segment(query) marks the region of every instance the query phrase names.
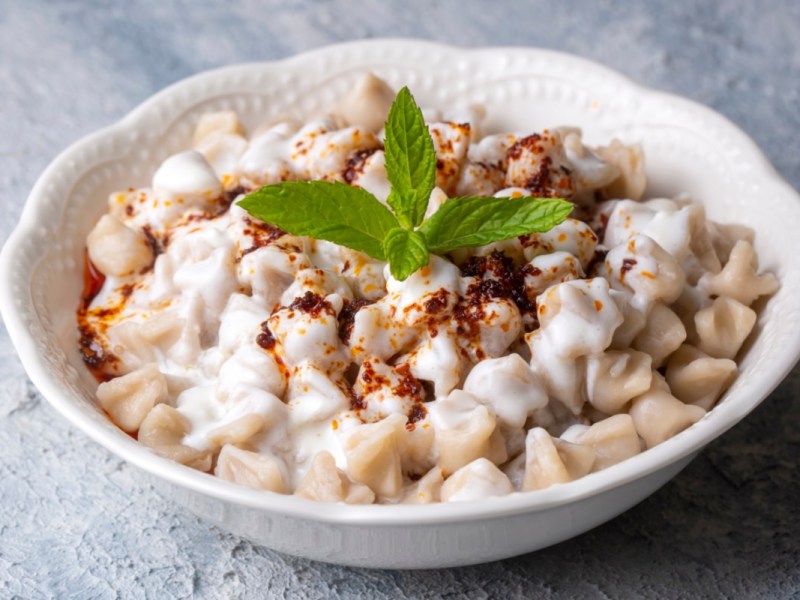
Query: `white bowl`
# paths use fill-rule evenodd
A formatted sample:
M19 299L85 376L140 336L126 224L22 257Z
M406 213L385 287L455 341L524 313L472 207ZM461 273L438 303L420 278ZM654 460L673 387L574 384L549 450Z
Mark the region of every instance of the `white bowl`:
M415 41L379 40L332 46L276 62L229 67L195 76L158 93L116 124L79 141L56 158L34 186L22 216L0 257L0 307L11 337L33 383L62 415L100 444L138 468L163 494L226 529L275 549L323 561L370 567L407 568L463 565L498 559L541 548L584 532L636 504L677 474L703 447L743 418L779 384L800 357L800 269L790 267L800 254L800 197L777 175L751 140L719 114L686 100L642 88L609 69L578 58L549 51L522 48L466 50ZM741 374L719 405L698 423L659 446L601 472L545 490L474 502L417 506L366 506L328 505L239 487L156 456L111 424L92 400L96 384L83 365L78 351L75 313L81 289L84 239L95 221L106 209L106 196L115 189L146 184L161 160L189 145L194 124L204 111L234 108L248 127L285 113L304 118L329 108L367 68L397 88L407 83L423 106L444 107L480 102L488 107L490 130L531 130L565 124L581 126L589 143L605 142L614 136L644 144L651 196L687 192L704 204L711 220L745 223L757 230L756 246L762 267L777 274L782 288L760 309L758 325L741 362Z

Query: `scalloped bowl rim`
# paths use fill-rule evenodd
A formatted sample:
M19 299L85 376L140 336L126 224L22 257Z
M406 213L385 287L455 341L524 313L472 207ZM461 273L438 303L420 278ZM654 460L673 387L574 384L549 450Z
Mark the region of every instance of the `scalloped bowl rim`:
M764 386L756 396L733 398L719 405L697 424L659 445L609 468L569 483L534 492L517 493L478 501L421 505L366 505L322 504L296 497L248 489L159 457L133 440L98 426L79 410L73 397L59 386L59 379L51 374L35 348L34 339L15 306L15 294L11 285L11 267L24 239L33 232L39 219L40 196L55 173L68 168L71 157L84 148L95 144L113 132L140 128L151 112L173 95L219 75L281 67L316 59L332 49L365 46L393 46L424 47L452 55L530 53L572 64L614 80L620 87L642 99L663 98L708 120L731 137L761 180L783 187L800 204L800 196L779 176L756 144L734 124L715 111L685 98L644 87L612 69L583 58L551 50L515 47L493 47L470 49L408 39L379 39L326 46L279 60L239 64L203 72L177 82L148 98L120 120L75 142L54 159L36 182L25 205L19 222L4 246L0 258L0 308L11 339L32 382L58 412L92 439L124 460L156 477L223 501L310 521L357 525L392 525L462 522L537 511L591 497L648 475L698 451L734 425L766 398L790 372L800 357L800 330L794 346L772 363L769 372L760 374Z

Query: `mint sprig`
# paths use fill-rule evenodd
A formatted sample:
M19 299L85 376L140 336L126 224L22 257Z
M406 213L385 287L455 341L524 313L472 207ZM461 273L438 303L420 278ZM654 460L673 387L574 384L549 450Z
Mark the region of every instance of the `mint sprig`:
M325 240L363 252L379 260L388 261L392 277L402 280L429 263L429 253L446 253L458 248L480 246L534 232L544 232L561 223L572 211L573 205L561 199L524 197L514 198L472 197L448 199L428 220L423 220L436 179L436 157L432 140L420 110L408 89L404 87L397 95L389 113L385 129L385 163L391 190L387 201L391 211L366 190L341 183L324 181L288 182L265 186L251 193L238 203L253 216L293 234Z

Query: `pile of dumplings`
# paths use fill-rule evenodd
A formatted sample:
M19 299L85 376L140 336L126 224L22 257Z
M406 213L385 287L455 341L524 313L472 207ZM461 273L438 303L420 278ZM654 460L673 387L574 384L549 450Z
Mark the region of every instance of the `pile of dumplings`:
M284 118L246 134L235 112L225 111L201 116L191 149L165 159L148 187L112 193L105 213L87 237L87 268L93 282L77 315L84 359L99 381L98 404L119 427L161 456L244 486L325 502L368 503L420 503L465 501L548 488L602 470L666 441L704 417L737 376L736 358L758 319L752 304L777 290L776 278L759 272L751 230L707 221L703 207L687 197L643 199L646 181L642 148L613 140L606 146L588 147L577 128L498 134L482 132L485 111L480 107L424 111L437 154L437 176L428 215L450 197L470 195L565 197L576 205L572 216L554 229L440 256L402 282L393 278L384 262L329 242L290 235L249 215L236 204L249 191L281 181L323 179L365 188L385 203L389 190L384 161L382 126L395 91L368 73L330 113L303 123Z

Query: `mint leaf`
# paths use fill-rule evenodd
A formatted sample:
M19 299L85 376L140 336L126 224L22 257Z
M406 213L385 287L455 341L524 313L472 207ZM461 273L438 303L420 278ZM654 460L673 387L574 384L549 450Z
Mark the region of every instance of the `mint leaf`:
M394 278L402 281L414 272L428 264L429 260L429 254L425 241L418 232L397 228L388 232L383 242L383 249L388 259L391 273Z
M274 225L294 235L311 237L325 240L363 252L379 260L387 260L382 244L388 233L399 225L393 214L371 194L363 189L340 183L321 181L287 182L263 187L246 196L238 204L252 215L267 223Z
M419 225L423 220L431 193L435 185L436 165L436 157L432 140L421 111L407 87L403 87L397 95L391 107L385 129L385 159L387 176L391 185L391 191L387 201L395 213L401 225L407 229L411 229Z
M573 208L572 203L559 199L521 197L517 198L493 197L450 198L429 218L418 228L424 237L430 253L445 253L458 248L480 246L493 242L508 239L533 232L544 232L561 223L569 215Z

